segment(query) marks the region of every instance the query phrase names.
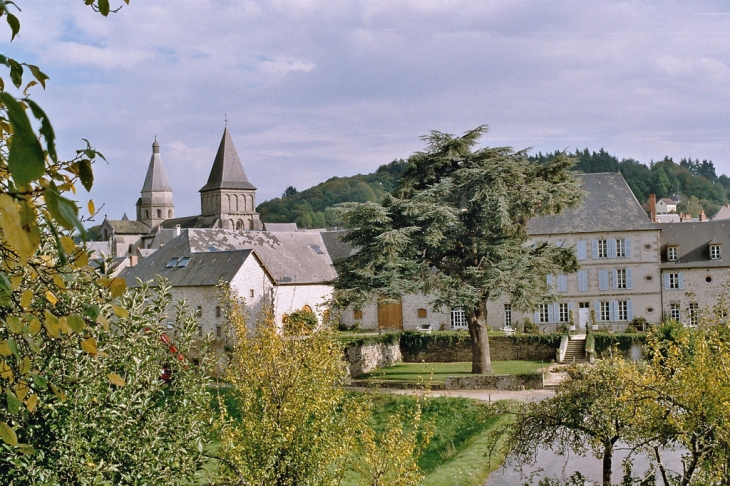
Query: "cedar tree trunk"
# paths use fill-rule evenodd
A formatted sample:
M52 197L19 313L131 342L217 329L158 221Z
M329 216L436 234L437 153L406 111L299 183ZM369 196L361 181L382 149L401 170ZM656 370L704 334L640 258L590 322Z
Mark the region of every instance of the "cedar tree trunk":
M488 338L487 313L487 299L485 298L478 303L471 311L468 316L468 325L469 331L472 341L472 373L477 374L493 373L491 363Z

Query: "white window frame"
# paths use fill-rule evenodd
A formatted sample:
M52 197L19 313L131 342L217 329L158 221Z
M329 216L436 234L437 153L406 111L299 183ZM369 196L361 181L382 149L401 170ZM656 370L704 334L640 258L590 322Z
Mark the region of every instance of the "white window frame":
M670 303L670 319L677 320L675 321L680 321L681 319L681 304L679 303Z
M626 270L624 269L616 269L614 275L616 279L616 288L619 289L627 289L627 281Z
M712 260L720 260L721 258L721 248L719 244L711 244L710 246L709 244L710 258Z
M611 320L611 314L610 310L611 304L610 302L600 302L600 320L605 322Z
M459 308L451 309L451 327L455 329L463 329L468 328L468 323L466 318L466 314L463 309Z
M538 307L538 311L537 311L539 319L538 320L539 323L549 323L550 319L549 304L545 303L543 304L539 304Z
M504 322L505 326L510 326L512 323L512 309L511 304L507 303L509 304L504 304Z
M667 249L667 261L671 262L675 262L679 260L679 246L674 245L676 246L668 246Z
M627 301L617 301L617 320L620 321L627 321L628 319L628 306Z
M568 303L559 303L558 306L558 322L563 323L568 323L570 319L569 318L569 307Z
M616 240L616 256L619 257L624 257L626 256L625 247L625 241L623 238L619 238L617 239Z
M606 238L601 240L597 240L598 242L598 258L607 258L608 256L607 242Z
M688 311L689 321L690 326L697 326L699 317L699 307L697 302L690 302Z
M679 285L679 273L669 273L669 289L675 290L680 288Z

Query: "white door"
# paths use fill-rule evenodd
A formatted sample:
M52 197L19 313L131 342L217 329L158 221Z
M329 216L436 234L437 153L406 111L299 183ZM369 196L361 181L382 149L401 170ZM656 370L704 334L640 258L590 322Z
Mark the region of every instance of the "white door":
M579 311L579 320L578 325L579 329L585 329L590 317L590 309L588 308L580 308Z

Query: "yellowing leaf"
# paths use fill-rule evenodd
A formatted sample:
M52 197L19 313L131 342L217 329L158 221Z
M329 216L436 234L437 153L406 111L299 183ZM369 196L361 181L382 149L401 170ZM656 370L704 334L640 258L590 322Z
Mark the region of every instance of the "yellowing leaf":
M29 236L25 231L22 226L20 215L17 207L12 198L6 194L0 194L0 227L2 227L4 239L15 249L22 262L25 262L31 255L35 249L32 245Z
M26 355L21 362L20 371L22 375L26 375L29 374L30 370L31 364L30 358Z
M50 303L53 305L55 305L58 301L57 297L49 290L47 290L45 294L45 296L49 303Z
M102 325L105 330L109 330L109 322L103 314L99 314L99 315L96 320L98 324Z
M102 286L107 287L111 284L112 280L113 279L107 278L99 278L98 280L97 278L97 283Z
M60 289L66 289L66 285L63 279L59 274L55 274L53 277L54 284Z
M72 314L67 317L67 322L69 326L73 331L80 332L87 326L84 320L80 315L76 314Z
M108 378L112 384L122 387L126 385L126 383L124 379L120 376L112 373L107 375Z
M95 211L95 206L93 200L90 199L88 203L88 210L90 215L94 215Z
M59 319L59 326L60 330L66 334L70 334L73 332L71 328L68 323L68 321L66 317L62 317L60 318Z
M52 391L62 402L66 400L66 395L64 391L58 387L51 383L49 383L49 387L50 386Z
M109 287L111 292L112 298L116 298L124 294L126 290L126 283L125 279L121 278L114 278L111 282Z
M19 400L24 400L30 390L30 388L28 384L24 381L19 381L16 387L15 386L15 391L16 395Z
M17 446L18 442L17 436L14 430L6 423L0 421L0 438L7 444L11 446Z
M34 295L32 290L31 289L27 289L22 294L20 303L22 308L27 309L31 304Z
M114 314L123 319L128 317L129 315L128 311L124 308L117 305L112 305L112 307Z
M11 382L13 381L14 375L10 366L4 361L0 361L0 377L1 377Z
M23 280L23 276L13 276L15 277L11 277L11 289L14 291L18 289ZM10 260L6 260L7 263Z
M81 342L81 348L88 353L92 355L96 355L97 353L97 344L94 338L93 337L89 337Z
M11 351L7 340L3 340L5 341L0 342L0 356L6 357L11 355Z
M35 335L39 333L41 329L41 324L38 318L33 318L30 323L29 326L31 334Z
M60 334L60 326L59 319L47 310L45 312L45 319L44 326L49 335L55 338L58 338Z
M25 402L27 411L31 413L32 413L36 407L38 402L38 396L37 394L33 394L29 396Z
M73 254L76 248L75 242L68 236L65 235L60 238L60 242L62 247L65 252L69 255Z
M6 320L7 326L9 332L15 334L19 334L22 330L22 321L19 317L10 315L12 316L7 316Z
M89 261L89 258L87 252L82 249L80 249L76 254L75 261L74 263L77 268L81 268L88 265Z

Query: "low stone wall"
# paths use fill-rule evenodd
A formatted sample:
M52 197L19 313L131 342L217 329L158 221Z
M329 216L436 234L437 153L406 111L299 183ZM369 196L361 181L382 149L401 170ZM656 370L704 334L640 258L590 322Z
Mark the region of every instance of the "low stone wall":
M390 344L376 343L374 344L353 345L345 347L345 357L349 367L351 377L356 378L372 371L378 368L390 366L403 361L399 344Z
M485 375L450 377L446 378L446 382L445 389L450 390L526 390L543 389L543 380L541 374L526 374L524 375Z
M530 360L552 362L555 358L556 347L537 342L518 341L514 338L507 336L497 336L489 338L490 355L491 361L526 360ZM430 343L418 352L413 354L403 349L403 362L468 362L472 360L471 340L468 338L448 345L443 345L439 343Z

